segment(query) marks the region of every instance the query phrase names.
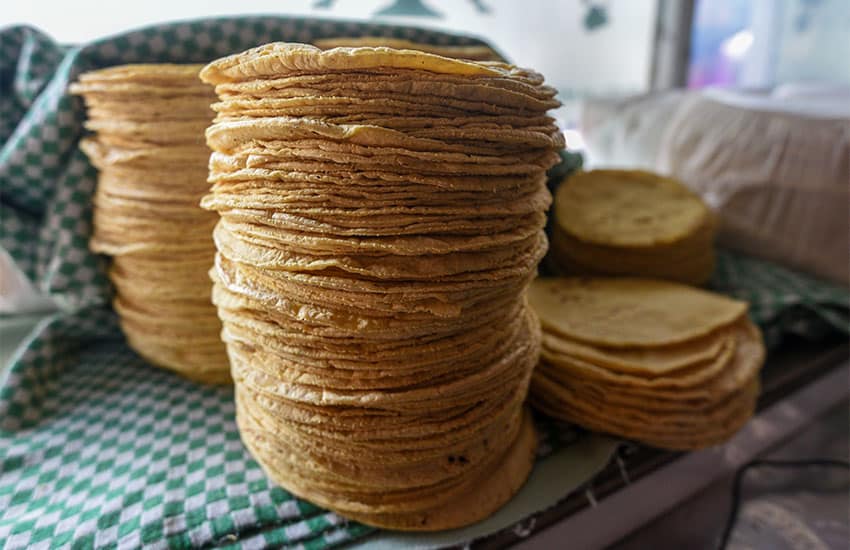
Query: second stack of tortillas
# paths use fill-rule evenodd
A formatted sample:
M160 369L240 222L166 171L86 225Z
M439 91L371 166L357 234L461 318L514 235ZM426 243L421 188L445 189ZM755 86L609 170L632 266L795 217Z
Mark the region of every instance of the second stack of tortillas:
M89 112L85 127L97 133L81 141L81 147L99 172L98 186L94 199L92 250L113 257L109 276L117 292L113 302L129 344L149 361L201 382L226 383L230 381L228 360L220 337L221 325L210 302L211 285L206 274L213 262L214 246L210 236L216 217L200 208L199 202L208 187L206 176L208 153L202 134L214 116L209 104L215 99L211 87L197 80L200 65L151 64L118 66L84 73L70 91L83 96Z
M759 389L759 373L765 356L760 330L747 317L747 303L676 283L647 279L623 278L556 278L535 280L529 294L530 302L541 318L544 333L541 359L532 383L532 403L543 412L593 430L607 432L663 448L682 449L698 448L721 443L733 435L753 414Z

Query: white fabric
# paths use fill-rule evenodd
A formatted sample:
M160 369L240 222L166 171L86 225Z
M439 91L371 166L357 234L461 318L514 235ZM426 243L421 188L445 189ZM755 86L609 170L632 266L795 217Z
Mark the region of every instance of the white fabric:
M57 309L55 302L49 297L45 296L38 292L26 276L17 266L12 258L4 248L0 246L0 314L21 313L35 313L53 311Z
M745 94L714 90L703 92L669 92L616 102L587 102L582 113L582 134L588 146L589 166L649 169L678 178L700 194L721 215L720 241L723 245L778 262L845 284L850 283L850 215L850 93L840 87L799 86L779 88L769 95Z
M704 89L699 95L729 105L759 112L774 112L803 115L809 117L829 119L850 117L850 88L840 85L824 85L811 83L784 84L772 90L769 94L744 92L718 88Z
M731 105L700 95L693 95L683 101L667 126L656 161L657 170L676 176L700 193L721 215L720 243L727 246L789 265L844 284L850 282L850 252L848 218L850 202L850 119L818 117Z
M686 93L681 91L673 91L663 93L638 96L624 100L611 100L595 99L582 102L580 121L581 133L587 147L585 165L588 169L598 167L653 170L667 122L675 111Z

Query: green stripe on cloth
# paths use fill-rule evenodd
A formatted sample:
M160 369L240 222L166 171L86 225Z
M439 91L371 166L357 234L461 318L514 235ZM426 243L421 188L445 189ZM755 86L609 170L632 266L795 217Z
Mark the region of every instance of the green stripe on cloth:
M750 317L767 333L775 333L780 340L783 334L794 334L809 338L819 338L834 331L850 335L850 292L847 288L796 272L770 262L721 249L718 253L716 269L709 286L714 290L750 302ZM771 342L772 346L778 345L779 340Z

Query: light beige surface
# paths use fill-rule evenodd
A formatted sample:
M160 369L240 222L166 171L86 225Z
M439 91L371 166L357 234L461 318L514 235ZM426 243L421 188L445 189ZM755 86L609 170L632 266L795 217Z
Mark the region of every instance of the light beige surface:
M492 534L516 524L531 515L555 505L571 492L602 470L611 458L620 442L608 437L597 435L586 435L574 444L538 461L525 485L505 506L488 519L464 528L435 533L417 534L386 531L350 547L360 550L390 550L398 548L430 549L463 544L480 537Z

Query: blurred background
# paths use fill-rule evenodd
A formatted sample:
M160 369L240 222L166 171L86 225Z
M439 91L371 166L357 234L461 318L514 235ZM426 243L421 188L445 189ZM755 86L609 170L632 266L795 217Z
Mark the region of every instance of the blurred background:
M848 0L482 0L204 0L134 2L29 0L7 3L0 15L0 25L21 23L34 26L63 44L80 44L139 27L169 21L221 16L267 14L355 20L441 29L483 38L512 62L539 70L558 91L563 106L554 113L566 136L568 149L581 154L585 168L608 167L649 170L677 177L702 195L723 218L720 243L848 285L848 252L847 237L850 161L850 6Z
M698 88L713 87L731 88L767 95L778 89L780 95L813 93L813 86L822 97L850 86L850 6L846 0L530 0L361 0L203 0L131 2L32 0L8 3L0 16L0 24L25 23L36 26L63 43L80 43L148 24L207 16L267 13L366 20L439 28L476 35L487 40L517 64L538 69L560 92L564 106L558 114L567 131L579 127L579 104L584 97L618 98L676 87ZM570 146L584 147L580 132L569 131Z
M849 0L496 0L200 0L136 2L29 0L8 3L0 15L0 25L21 23L34 26L63 44L79 44L160 22L222 16L267 14L363 21L440 29L480 37L517 65L537 69L558 92L563 106L554 113L566 137L568 149L581 154L584 168L609 167L649 170L674 176L695 190L723 217L720 239L722 245L787 265L847 285L849 276L847 205L850 201L850 4Z

